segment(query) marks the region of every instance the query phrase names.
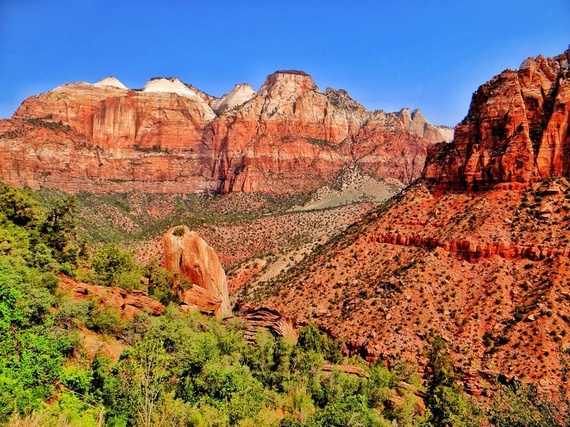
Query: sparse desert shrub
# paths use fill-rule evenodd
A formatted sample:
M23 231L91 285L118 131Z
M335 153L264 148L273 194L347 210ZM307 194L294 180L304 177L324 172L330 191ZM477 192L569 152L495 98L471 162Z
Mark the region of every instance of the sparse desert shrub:
M184 235L185 233L185 228L182 226L178 226L174 228L172 232L172 235L180 237Z

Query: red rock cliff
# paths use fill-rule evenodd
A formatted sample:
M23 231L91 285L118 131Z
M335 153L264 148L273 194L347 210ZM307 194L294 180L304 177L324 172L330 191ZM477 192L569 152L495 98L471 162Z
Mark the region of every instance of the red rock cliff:
M10 120L0 120L0 181L19 186L57 188L66 191L139 191L162 193L181 193L198 191L292 193L311 190L334 176L345 166L355 163L377 178L392 177L408 184L422 173L428 144L447 138L419 114L412 115L368 111L342 91L328 89L322 93L308 74L296 71L281 71L270 75L257 93L248 85L240 85L220 99L216 99L174 78L151 79L143 90L129 90L113 77L95 84L79 83L63 85L47 93L27 98Z
M454 188L486 188L497 183L536 181L553 176L567 175L570 171L570 137L568 131L570 119L570 49L563 54L550 59L542 56L525 60L517 71L506 70L483 85L474 93L468 116L455 128L455 138L453 144L438 144L431 150L425 171L425 177Z

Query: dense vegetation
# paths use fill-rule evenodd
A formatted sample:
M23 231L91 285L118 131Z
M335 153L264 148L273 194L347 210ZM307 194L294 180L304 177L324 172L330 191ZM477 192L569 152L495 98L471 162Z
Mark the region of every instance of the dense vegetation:
M472 426L481 425L514 426L563 425L561 412L535 395L532 388L516 385L500 388L491 404L474 404L463 392L454 371L443 340L434 335L426 352L427 366L424 380L416 376L416 368L394 361L391 371L380 364L370 365L357 358L345 359L336 343L311 326L301 329L297 343L265 333L256 335L256 345L247 344L243 335L245 325L237 319L222 322L193 313L181 313L176 306L172 288L173 278L156 263L141 267L134 262L132 256L115 244L109 244L94 251L77 242L75 236L76 201L72 196L53 200L43 207L31 192L0 186L0 424L18 426L299 426ZM155 317L143 311L131 319L124 319L118 310L100 305L95 301L75 301L58 290L58 274L73 276L98 284L147 289L152 296L168 305L165 315ZM117 360L103 351L91 356L85 347L84 336L94 334L125 349Z

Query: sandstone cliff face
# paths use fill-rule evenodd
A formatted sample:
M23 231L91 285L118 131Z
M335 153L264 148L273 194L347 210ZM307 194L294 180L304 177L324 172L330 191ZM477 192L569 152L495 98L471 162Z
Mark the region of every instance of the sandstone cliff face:
M450 142L453 140L454 132L453 128L445 126L434 126L425 119L421 113L421 111L417 109L411 112L406 107L396 114L402 124L404 129L415 135L430 141L443 142Z
M190 230L185 226L180 226L169 229L163 239L165 256L164 261L165 268L180 275L192 284L191 288L181 291L181 300L190 307L194 306L204 312L211 313L220 318L231 316L231 310L228 293L226 276L215 252L198 234Z
M455 129L454 143L434 147L426 166L425 177L454 188L485 188L498 183L511 182L531 182L554 176L567 175L570 171L570 137L568 131L570 119L570 49L563 54L552 58L537 57L524 60L518 71L506 70L483 85L474 93L468 116Z
M142 90L129 90L115 78L107 78L95 84L77 83L62 85L52 91L26 99L10 120L0 120L0 180L13 185L59 189L71 192L83 191L116 192L139 191L165 193L245 191L283 194L310 191L331 178L347 165L356 164L376 178L395 178L407 184L421 175L428 145L446 138L441 128L432 126L416 112L408 118L401 114L367 111L344 91L327 90L322 93L308 74L296 71L281 71L270 75L257 93L248 85L239 85L220 99L216 99L174 78L151 79Z
M408 184L419 176L425 159L428 140L412 134L396 115L379 112L371 113L349 97L346 92L329 89L322 93L311 78L303 72L276 72L268 77L256 96L237 109L223 115L209 125L210 133L206 138L222 155L218 157L214 171L223 192L239 191L252 192L299 192L307 188L314 188L329 180L347 165L355 163L376 178L395 178Z

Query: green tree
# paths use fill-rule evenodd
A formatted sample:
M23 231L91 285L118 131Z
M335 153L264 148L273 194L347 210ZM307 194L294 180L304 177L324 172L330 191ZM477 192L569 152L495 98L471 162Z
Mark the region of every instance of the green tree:
M49 209L45 221L42 226L41 230L44 242L52 249L59 262L69 262L75 265L77 258L77 249L70 250L69 244L76 237L76 224L77 202L75 196L67 196L65 198L55 201Z
M178 303L179 299L178 295L175 291L175 278L173 273L159 265L159 261L156 258L152 260L144 267L143 272L144 277L148 280L148 287L149 295L159 301L166 306L170 302Z
M134 261L133 255L123 250L115 243L111 243L96 251L91 261L94 270L97 276L97 280L100 284L108 286L118 286L122 275L126 273L138 272L140 278L140 272Z
M453 360L449 354L447 344L440 335L435 335L431 339L426 350L428 361L426 367L427 397L427 405L430 412L428 419L429 425L448 427L479 426L479 411L466 399L461 386L454 371Z
M134 413L135 425L141 427L150 427L154 425L153 420L157 405L165 392L167 381L170 376L169 365L170 357L166 352L161 341L154 339L145 339L136 345L121 362L117 373L122 383L122 388L130 403Z
M539 396L536 389L533 385L524 385L517 382L507 385L498 385L498 389L493 398L492 406L488 409L487 418L495 427L513 427L566 426L570 425L570 419L566 412L570 407L568 401L555 402L544 397Z
M29 191L16 189L6 185L0 185L0 212L4 214L6 218L18 226L23 227L29 230L40 227L45 220L45 213L40 204Z

